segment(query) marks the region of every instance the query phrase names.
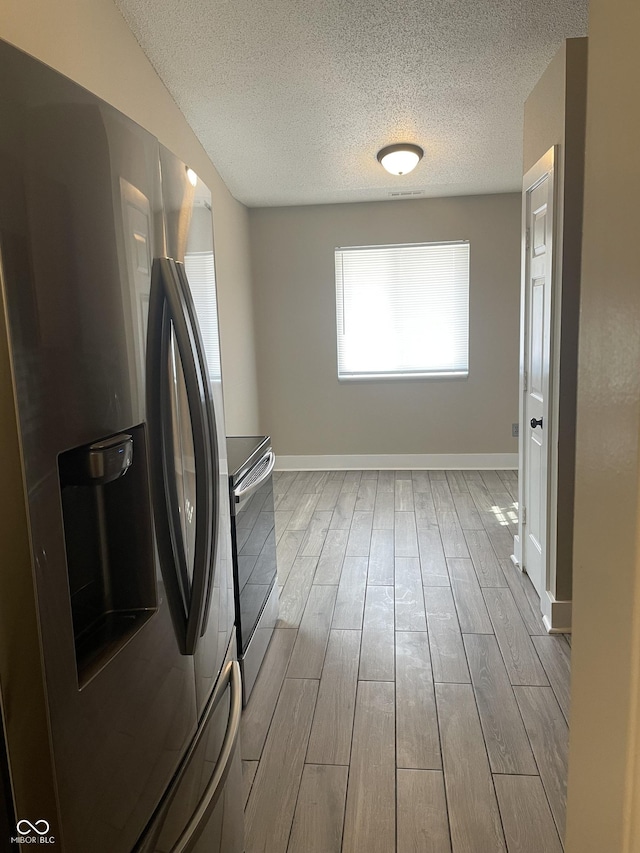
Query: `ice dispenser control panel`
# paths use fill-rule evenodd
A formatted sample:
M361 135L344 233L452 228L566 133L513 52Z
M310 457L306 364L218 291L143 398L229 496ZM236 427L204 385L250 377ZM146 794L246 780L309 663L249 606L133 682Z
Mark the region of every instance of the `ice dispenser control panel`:
M126 433L121 433L75 450L65 454L64 473L64 479L67 484L90 486L104 485L114 481L126 473L133 463L133 435Z
M133 443L132 436L127 434L120 434L109 439L90 445L88 449L88 462L89 474L94 482L105 483L110 482L125 473L131 465L133 458Z

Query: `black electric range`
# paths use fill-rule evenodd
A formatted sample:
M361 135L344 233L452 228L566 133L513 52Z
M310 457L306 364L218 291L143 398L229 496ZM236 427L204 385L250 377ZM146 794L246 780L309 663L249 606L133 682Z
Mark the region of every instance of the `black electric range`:
M243 698L246 705L256 679L278 617L278 597L274 502L272 471L276 463L269 436L236 436L227 438L234 575L236 621L238 644L238 656L243 674Z

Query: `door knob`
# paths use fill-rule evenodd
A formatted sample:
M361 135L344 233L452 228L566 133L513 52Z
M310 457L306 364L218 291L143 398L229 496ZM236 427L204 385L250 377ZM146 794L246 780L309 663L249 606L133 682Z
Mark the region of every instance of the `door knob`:
M541 417L541 418L536 420L535 418L531 418L530 424L531 428L535 429L539 425L542 429L543 423L543 418Z

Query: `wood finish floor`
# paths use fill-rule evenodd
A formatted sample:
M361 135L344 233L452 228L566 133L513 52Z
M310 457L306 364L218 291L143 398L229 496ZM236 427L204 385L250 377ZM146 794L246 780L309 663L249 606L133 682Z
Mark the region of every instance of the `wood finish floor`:
M241 734L246 808L246 853L561 853L564 827L568 739L570 645L565 636L548 636L539 615L537 593L510 561L517 522L517 478L515 472L352 472L281 472L275 479L279 579L281 584L280 619L243 718Z

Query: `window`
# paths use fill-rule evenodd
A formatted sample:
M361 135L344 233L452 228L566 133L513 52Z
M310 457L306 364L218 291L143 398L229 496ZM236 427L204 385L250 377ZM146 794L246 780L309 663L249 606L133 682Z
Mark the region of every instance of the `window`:
M437 243L338 248L335 252L338 359L338 378L343 379L442 376L468 376L468 334L469 242L464 242Z

